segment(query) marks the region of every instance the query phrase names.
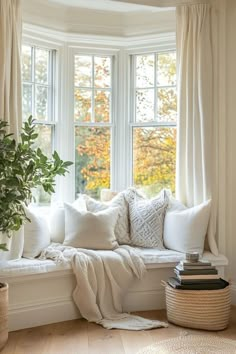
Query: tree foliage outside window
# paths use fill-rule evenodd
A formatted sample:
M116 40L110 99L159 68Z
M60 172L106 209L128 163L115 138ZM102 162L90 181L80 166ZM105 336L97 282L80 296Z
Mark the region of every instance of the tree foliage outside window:
M134 74L134 89L131 93L134 97L134 116L131 125L133 148L133 181L134 185L145 190L147 195L152 196L159 192L162 188L169 188L175 193L176 132L177 99L176 94L176 57L175 52L163 52L133 56ZM111 136L110 129L106 124L112 121L110 114L111 108L111 61L107 58L88 56L75 56L75 99L74 112L75 122L79 122L75 129L76 161L76 192L87 193L95 197L99 197L100 188L110 188L110 146ZM104 127L84 127L83 124L96 123L103 123Z
M111 71L112 61L111 57L99 56L76 55L74 62L74 110L75 132L75 178L76 194L81 193L86 193L95 198L99 198L101 189L110 187L110 160L111 138L111 96L112 92L111 77L112 73Z
M169 188L174 194L175 190L176 141L176 129L177 107L176 84L176 57L175 52L166 52L164 53L153 53L145 55L137 55L133 57L134 73L134 78L135 112L132 127L133 155L133 182L136 187L144 189L147 195L153 196L163 188Z

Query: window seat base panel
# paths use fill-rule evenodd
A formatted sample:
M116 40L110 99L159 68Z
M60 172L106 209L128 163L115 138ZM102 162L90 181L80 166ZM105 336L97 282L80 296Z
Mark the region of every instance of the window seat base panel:
M21 259L20 261L12 261L8 267L2 268L0 274L0 282L7 282L9 285L9 330L11 331L64 321L80 318L81 316L72 299L72 293L76 285L75 277L71 269L69 264L57 265L50 260L42 261ZM131 285L124 298L123 309L128 312L135 311L144 311L165 308L165 300L164 289L161 283L162 279L166 281L169 277L174 275L173 268L180 259L169 259L165 263L163 258L159 264L153 257L152 251L145 250L148 255L145 261L147 268L147 272L142 280L135 279ZM217 267L221 276L224 276L224 266L227 265L227 259L223 256L215 257L209 254L203 256L206 258L214 257L211 260Z

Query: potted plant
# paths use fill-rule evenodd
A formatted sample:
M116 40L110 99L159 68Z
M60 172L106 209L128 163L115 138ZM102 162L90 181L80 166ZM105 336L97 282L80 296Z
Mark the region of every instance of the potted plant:
M31 116L23 125L19 143L17 143L12 134L7 134L6 128L8 124L4 121L0 120L0 232L8 237L12 237L13 233L18 231L26 221L30 221L26 215L24 207L28 205L32 199L32 189L42 185L44 191L50 194L54 192L55 182L56 175L65 175L72 162L66 161L62 161L55 150L51 158L46 157L40 148L34 149L33 146L38 135L36 132L33 118ZM7 299L8 285L0 282L0 350L4 345L8 337L7 324ZM6 243L0 243L0 259L1 257L1 252L8 251Z

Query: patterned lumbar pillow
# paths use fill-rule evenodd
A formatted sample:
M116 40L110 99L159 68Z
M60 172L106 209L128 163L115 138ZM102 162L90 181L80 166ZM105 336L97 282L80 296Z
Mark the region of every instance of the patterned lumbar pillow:
M96 212L100 211L105 210L109 208L119 207L119 215L116 226L115 227L115 232L116 238L119 244L130 244L129 218L128 217L128 204L126 200L124 194L126 193L122 192L118 194L109 202L108 203L96 201L92 198L85 195L84 194L85 201L86 199L87 210L92 212Z
M168 196L166 191L164 190L156 197L152 199L146 199L139 194L133 187L127 190L125 195L127 202L128 200L129 208L131 241L132 245L136 246L147 247L155 247L160 249L164 249L163 240L163 227L165 214L168 204Z

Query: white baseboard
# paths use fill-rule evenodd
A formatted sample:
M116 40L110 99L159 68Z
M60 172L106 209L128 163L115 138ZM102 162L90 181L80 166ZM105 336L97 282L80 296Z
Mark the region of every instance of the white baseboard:
M55 299L55 301L44 301L40 303L31 304L27 304L27 306L13 306L9 308L9 331L13 331L26 328L30 328L48 324L71 320L81 318L81 316L73 300L68 298L69 299ZM144 291L130 292L126 295L124 303L124 311L130 312L137 311L144 311L158 309L163 309L165 306L165 298L163 289L158 291Z
M58 301L47 303L37 304L21 308L21 307L17 308L9 309L8 315L8 321L9 331L13 331L21 329L35 327L52 323L60 322L75 319L81 317L79 312L72 300L66 300L62 301Z
M231 284L231 294L232 304L235 305L236 305L236 283L232 283L234 284Z

